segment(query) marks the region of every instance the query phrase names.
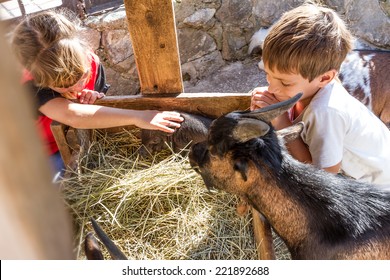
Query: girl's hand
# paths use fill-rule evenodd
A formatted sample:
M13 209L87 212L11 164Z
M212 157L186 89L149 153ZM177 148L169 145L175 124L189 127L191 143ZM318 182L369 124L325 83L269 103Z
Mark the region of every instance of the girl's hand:
M146 110L148 111L142 111L142 115L143 115L140 119L140 123L136 124L139 128L154 130L159 130L170 133L173 133L175 129L180 127L180 123L185 120L178 112L162 111L164 112L156 111L152 111Z
M106 95L103 93L91 90L85 89L80 92L77 93L77 97L80 103L85 104L93 104L96 100L104 97Z
M251 99L251 101L250 110L254 110L262 108L279 102L279 100L271 93L267 91L268 87L260 87L253 89L251 93L252 94Z

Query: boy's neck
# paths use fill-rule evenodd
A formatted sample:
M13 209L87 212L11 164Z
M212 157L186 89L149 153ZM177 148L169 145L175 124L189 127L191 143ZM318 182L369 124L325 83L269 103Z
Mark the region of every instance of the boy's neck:
M310 103L311 101L314 97L320 90L322 88L318 88L318 89L316 92L309 96L305 98L300 100L296 103L292 109L293 111L293 119L295 119L302 114L302 113Z

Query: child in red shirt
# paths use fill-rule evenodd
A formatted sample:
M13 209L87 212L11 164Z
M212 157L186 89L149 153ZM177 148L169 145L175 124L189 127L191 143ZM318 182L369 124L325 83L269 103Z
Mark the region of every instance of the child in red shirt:
M47 11L27 17L16 27L12 40L12 46L19 61L24 68L23 81L37 102L38 117L37 122L46 146L53 162L60 163L53 168L59 173L64 168L53 136L50 129L51 119L75 128L87 129L134 125L144 129L156 129L172 133L174 129L179 127L183 119L177 112L162 112L151 110L130 110L93 105L96 99L103 97L109 86L105 82L104 69L98 58L82 40L78 37L77 26L61 14L51 11Z

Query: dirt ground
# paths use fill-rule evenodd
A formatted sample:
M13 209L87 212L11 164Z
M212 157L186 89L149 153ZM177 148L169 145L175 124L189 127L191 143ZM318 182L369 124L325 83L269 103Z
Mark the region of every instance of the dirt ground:
M257 66L259 59L250 58L242 61L233 62L221 68L210 76L198 81L196 85L192 85L187 82L184 83L185 92L190 93L208 92L231 93L246 93L256 87L266 85L266 81L264 72L260 70Z

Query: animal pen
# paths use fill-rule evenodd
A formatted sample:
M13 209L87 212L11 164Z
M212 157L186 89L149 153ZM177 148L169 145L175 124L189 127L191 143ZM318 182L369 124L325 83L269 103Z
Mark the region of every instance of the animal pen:
M161 110L176 110L203 115L214 118L235 110L243 110L248 108L250 103L250 93L184 93L179 56L172 0L147 0L142 1L132 0L124 0L128 24L131 39L141 87L141 94L128 96L108 96L95 103L99 105L138 110L150 109ZM91 131L79 130L74 130L58 123L52 123L52 130L64 161L67 166L72 166L77 158L81 159L91 151ZM268 223L259 213L252 209L252 225L255 241L253 248L259 259L275 259L273 244L272 232ZM74 132L75 139L80 145L79 154L73 149L69 139L69 134ZM136 204L125 208L128 216L141 211L142 206ZM167 161L179 162L178 168L182 168L182 163L188 159L177 156L173 159L171 158ZM121 223L117 221L114 213L107 209L113 224L121 228ZM134 231L142 231L145 235L158 234L149 231L144 225L143 227ZM154 203L148 206L159 211L158 204L163 202L156 202L156 198L153 196ZM165 170L166 173L173 173L173 176L186 176L175 170ZM183 192L190 197L192 190L178 189L177 192ZM167 174L151 174L156 178L165 176ZM233 209L237 201L230 205L221 205ZM147 171L141 171L138 176L146 176ZM141 219L150 214L140 213ZM168 219L159 225L164 228L164 223L169 223ZM133 168L130 172L138 169L133 162ZM125 198L117 197L121 204ZM73 200L81 199L76 196L70 199ZM87 196L80 200L89 200ZM176 254L171 258L179 258ZM139 195L144 191L140 188ZM226 212L222 207L219 211ZM167 164L163 159L162 165ZM135 188L134 184L128 188ZM174 196L181 196L175 192ZM174 211L173 206L169 211ZM63 182L67 184L67 178ZM229 226L228 220L225 226ZM114 233L108 231L108 235ZM150 231L157 231L157 228ZM235 234L240 235L240 231ZM160 192L168 191L165 189Z

